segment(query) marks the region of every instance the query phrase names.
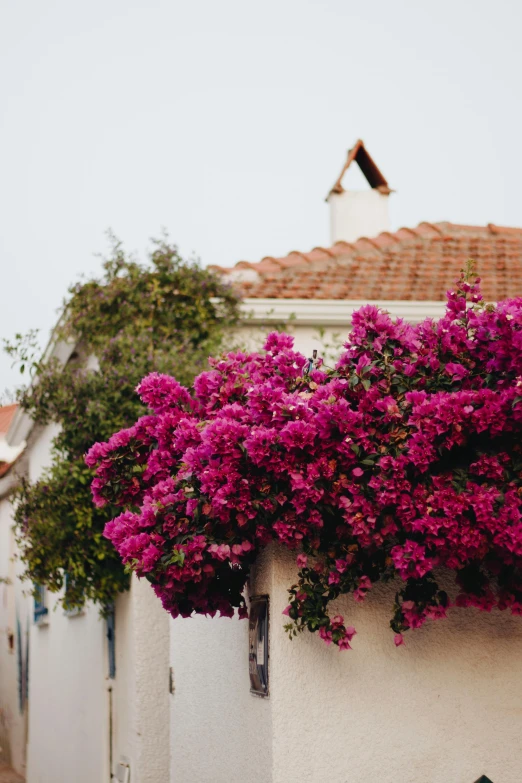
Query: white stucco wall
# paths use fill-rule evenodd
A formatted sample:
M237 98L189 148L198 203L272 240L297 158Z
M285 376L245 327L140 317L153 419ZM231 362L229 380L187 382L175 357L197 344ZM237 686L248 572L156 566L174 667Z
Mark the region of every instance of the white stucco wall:
M361 237L374 237L382 232L390 230L389 207L389 195L380 193L377 189L370 189L362 191L348 190L341 193L333 193L329 195L331 244L340 241L352 242Z
M27 783L88 783L108 779L108 734L107 657L105 631L105 623L101 621L96 607L88 605L83 613L73 617L67 616L58 604L59 596L47 593L48 622L40 626L30 623L29 706L27 761ZM58 430L56 424L34 430L29 442L27 452L29 479L34 482L51 462L51 443Z
M244 319L237 331L237 342L250 350L258 350L262 345L267 334L275 329L281 329L294 336L296 349L310 357L314 348L325 362L332 362L338 355L351 329L351 315L367 302L352 300L268 299L245 299L242 304ZM371 302L389 313L392 318L401 317L413 324L428 318L440 318L444 313L445 307L443 302L429 301L422 302L410 301L406 302L382 300Z
M57 596L49 597L50 618L48 625L40 627L33 624L31 628L28 765L28 783L89 783L108 779L108 701L106 675L105 627L99 618L97 608L89 605L81 616L67 617L61 607L56 607Z
M15 770L21 774L25 774L26 758L26 737L27 713L25 709L20 710L18 679L18 649L17 618L20 623L22 647L22 656L24 661L28 642L27 632L31 609L31 602L23 593L23 587L16 577L20 570L20 564L13 559L15 552L15 545L12 527L12 510L8 497L0 500L0 577L10 581L0 584L0 759L11 764ZM12 634L14 648L10 649L9 639Z
M294 337L294 346L296 350L304 354L307 358L312 356L313 349L318 350L318 357L322 357L324 361L332 361L334 356L338 356L347 335L347 329L343 326L326 329L322 331L313 326L301 325L296 325L289 322L284 331ZM263 327L253 326L245 326L238 331L238 340L243 341L248 350L260 350L266 335L275 328L268 325Z
M131 642L134 632L134 627L131 595L130 591L117 597L115 604L115 650L116 678L109 683L112 690L112 738L113 774L116 774L117 765L123 760L132 767L134 766L134 750L136 738L135 721L135 707L128 695L134 690L135 653Z
M78 617L67 617L57 603L58 597L47 594L48 622L37 626L34 622L34 603L30 593L31 585L20 580L24 565L18 560L12 527L12 508L9 498L5 497L0 503L0 576L9 576L9 584L0 585L0 708L3 720L4 742L8 743L9 759L14 768L26 776L28 783L67 783L71 780L87 783L106 779L108 772L107 725L108 711L104 678L106 670L104 625L99 619L97 610L90 606ZM53 435L53 428L45 428L34 439L28 455L29 473L34 480L49 461L49 445ZM29 655L28 699L22 712L19 703L19 681L17 620L21 629L22 656L25 664L28 645ZM8 647L8 633L14 633L14 651L10 653Z
M31 482L38 480L44 470L48 468L52 463L51 449L53 440L60 431L59 425L52 423L44 427L38 427L34 429L29 441L27 452L28 468L28 477Z
M395 648L389 621L395 586L376 586L362 605L346 597L335 606L357 629L352 651L341 652L324 644L317 636L305 633L290 642L283 629L288 587L295 581L294 556L278 547L269 547L255 568L250 587L251 594L270 594L270 694L267 700L249 694L247 624L236 619L181 619L171 622L171 662L175 671L175 694L171 698L172 783L377 783L474 783L484 773L495 783L519 783L522 779L522 744L520 740L522 709L522 619L498 612L487 614L472 610L453 610L447 620L433 623L406 635L406 646Z
M272 737L270 701L251 694L248 670L248 621L232 618L213 618L196 617L171 621L171 663L174 673L175 692L171 697L171 783L269 783L272 778Z
M107 628L96 607L89 603L83 612L74 616L67 615L58 603L60 596L46 593L47 617L43 624L34 624L34 601L27 593L32 586L19 580L24 564L13 565L12 557L15 553L10 503L7 498L0 501L0 576L11 576L11 585L0 585L0 740L8 740L4 755L21 772L27 772L27 783L101 783L116 775L119 763L124 760L130 764L132 783L157 783L170 780L169 715L169 620L147 581L133 578L131 590L116 600L116 678L109 680ZM23 468L31 481L37 481L52 461L51 448L58 426L31 428L27 419L19 416L14 441L27 437L28 443L23 459ZM15 628L15 605L22 620L24 655L29 642L29 706L22 715L18 709L17 656L7 652L7 633Z
M130 762L132 783L156 783L169 780L169 705L168 682L169 656L169 621L147 582L134 579L131 590L116 600L116 679L108 678L108 650L106 622L100 618L98 607L88 604L83 612L76 616L68 616L58 602L60 596L47 594L48 623L36 626L31 620L30 647L29 725L27 783L99 783L110 780L111 735L110 722L112 712L112 773L116 774L118 764L123 758ZM36 480L51 461L50 448L57 429L53 424L32 433L27 449L28 473L31 481ZM33 602L29 599L28 606L32 617Z
M30 697L27 783L96 783L110 780L110 720L112 711L112 773L116 775L118 763L124 761L130 765L132 783L156 783L169 780L169 703L168 684L169 656L168 619L147 582L134 579L131 590L116 600L116 678L108 678L108 651L105 621L100 618L98 608L89 604L81 615L70 617L57 604L58 596L48 596L49 620L48 625L31 627Z
M283 630L285 618L281 614L288 601L286 590L295 580L296 570L292 554L275 548L269 556L271 616L270 639L270 704L272 724L273 783L349 783L473 783L484 773L495 783L519 783L522 779L522 744L519 739L522 716L522 618L498 612L482 613L475 610L453 610L447 620L427 624L424 628L406 635L406 646L395 648L388 624L394 593L394 584L374 588L364 603L358 604L349 598L339 601L337 608L357 630L352 651L341 652L325 645L319 638L306 632L290 642ZM259 587L267 584L266 566Z
M116 602L116 677L112 684L113 690L113 743L114 771L121 760L129 764L132 783L168 783L170 772L169 715L169 619L146 579L138 580L134 575L129 593L119 596Z

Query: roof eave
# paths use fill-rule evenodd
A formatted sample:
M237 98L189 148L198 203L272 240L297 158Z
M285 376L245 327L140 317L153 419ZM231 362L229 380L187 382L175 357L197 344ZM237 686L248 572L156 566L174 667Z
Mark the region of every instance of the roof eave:
M243 326L285 322L289 321L300 326L332 327L337 326L350 327L353 313L364 305L372 304L386 310L394 318L399 317L411 323L417 323L427 318L439 319L445 311L445 302L441 301L353 300L329 299L291 299L261 298L243 298L241 308L243 316L242 321Z

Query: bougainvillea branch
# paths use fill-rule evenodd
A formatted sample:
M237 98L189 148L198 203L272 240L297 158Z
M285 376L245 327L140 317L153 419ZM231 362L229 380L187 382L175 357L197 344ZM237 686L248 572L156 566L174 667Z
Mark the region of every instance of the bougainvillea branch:
M283 334L269 334L262 353L232 353L210 362L212 368L197 377L190 391L166 375L152 374L143 380L137 391L152 413L90 450L86 462L97 469L93 487L95 503L124 506L123 512L107 524L105 532L129 567L150 580L164 607L173 615L247 613L244 586L256 554L271 541L296 551L299 581L289 589L288 628L291 635L306 628L343 649L349 648L355 629L328 612L330 601L350 592L360 602L377 581L394 579L398 585L391 623L397 645L402 644L404 631L445 616L451 601L437 580L442 568L454 572L456 584L455 604L489 610L495 607L522 614L522 298L484 306L478 284L465 275L449 295L444 318L412 326L368 304L353 315L353 328L335 369L309 365L307 358L293 350L293 339Z

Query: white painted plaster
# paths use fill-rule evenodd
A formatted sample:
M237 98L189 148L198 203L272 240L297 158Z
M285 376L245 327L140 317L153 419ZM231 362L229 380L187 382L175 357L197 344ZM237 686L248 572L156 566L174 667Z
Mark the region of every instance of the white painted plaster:
M15 461L19 455L23 450L25 446L25 442L23 442L17 447L10 446L4 436L0 434L0 463L6 462L11 463Z
M286 590L295 580L294 557L288 552L272 548L262 574L264 585L271 584L270 669L270 691L273 749L273 783L449 783L473 783L484 773L495 783L519 783L522 779L522 746L519 739L522 713L522 619L504 613L454 609L447 620L432 623L406 636L406 645L396 649L388 626L395 585L375 587L362 605L349 598L338 601L336 607L357 630L352 651L341 652L325 645L317 636L306 632L290 642L282 628L286 618L281 614L288 601Z
M160 781L168 783L170 758L169 733L169 619L147 581L137 579L134 575L130 591L118 597L116 603L116 679L112 682L113 696L113 769L115 773L120 761L125 760L130 765L131 782L136 783L156 783Z
M133 729L135 733L133 753L134 767L131 773L132 783L168 783L170 772L169 724L169 618L148 582L133 577L130 598L132 609L132 637L126 641L133 646L133 688L127 692L127 700L132 700L134 712Z
M110 708L109 690L112 690L113 752L113 775L122 757L130 762L132 783L155 783L169 780L168 669L169 662L168 619L147 583L135 579L130 592L119 597L116 604L116 680L108 679L108 660L105 622L100 619L97 607L88 605L83 613L75 617L67 617L61 607L56 607L57 597L51 597L48 626L31 628L31 671L28 783L88 783L109 780L110 736L109 730Z
M38 703L38 684L33 678L31 669L35 650L30 648L29 702L20 711L17 619L20 623L22 656L25 663L27 647L31 645L34 603L29 593L32 585L20 580L24 567L19 559L13 529L13 510L9 494L16 483L16 471L27 469L30 476L34 479L40 475L42 469L50 464L50 444L58 429L52 425L34 430L31 439L32 445L16 465L0 482L0 577L8 578L9 584L0 584L0 735L0 743L4 746L3 755L9 757L14 768L22 774L26 774L27 741L30 710L28 706L34 691ZM14 637L14 650L9 652L9 637L12 633ZM49 724L49 714L46 710L46 723Z
M43 427L36 427L33 432L29 441L29 448L27 453L28 465L28 477L31 483L38 480L44 470L48 468L52 463L52 457L51 450L53 440L59 432L60 428L59 425L53 423Z
M303 326L290 323L285 326L284 331L294 337L294 348L307 357L311 357L314 349L318 350L318 356L326 361L338 356L342 348L342 344L347 336L347 329L343 327L321 331L312 326ZM261 327L246 327L237 331L237 338L240 345L248 350L260 350L268 333L274 329L273 324Z
M27 783L99 783L110 780L109 689L112 697L113 742L113 775L120 759L125 756L131 763L131 783L156 783L169 780L169 620L147 582L133 579L131 592L119 597L116 603L116 680L108 680L108 654L105 621L100 618L98 608L89 604L78 616L66 616L58 602L59 596L47 594L48 616L46 624L36 626L33 620L34 601L27 593L31 586L18 580L24 566L18 562L16 574L11 557L16 553L12 531L12 509L6 496L0 503L0 576L10 575L11 585L0 585L0 738L6 745L5 755L19 772L27 772ZM19 419L18 428L29 439L23 461L31 481L37 480L52 461L51 442L60 429L55 425L30 429L26 420ZM25 630L30 624L29 638L24 634L24 645L30 644L29 710L19 714L16 654L7 653L7 632L15 629L15 604ZM10 488L7 477L0 483L0 494ZM28 727L27 771L25 767L27 723ZM7 728L2 732L2 716Z
M440 301L356 300L300 299L245 298L241 306L244 320L241 328L247 328L253 324L259 328L276 323L289 323L294 326L312 326L318 328L344 327L347 331L350 327L353 312L365 305L370 304L377 306L388 312L394 318L400 317L412 323L416 323L426 318L440 318L445 312L445 303Z
M0 577L7 568L11 583L1 586L0 628L15 632L15 654L7 654L7 633L0 634L0 707L9 715L9 737L11 762L18 771L26 774L28 783L87 783L108 780L108 706L105 676L107 671L106 658L105 625L99 618L97 609L89 605L80 616L68 618L57 604L58 596L47 594L48 622L40 626L34 625L34 601L29 594L31 584L19 581L24 564L13 559L17 554L12 527L12 508L7 494L0 503ZM58 429L54 424L31 431L26 453L22 459L31 480L36 480L51 463L50 447ZM29 698L24 714L20 714L18 698L18 676L16 626L16 614L21 619L23 655L29 643ZM9 483L11 473L2 481Z
M131 766L131 772L134 765L134 753L137 739L135 724L135 703L131 696L135 689L134 679L135 653L132 641L134 633L133 610L131 598L132 586L130 591L118 596L115 602L115 643L116 677L108 684L112 689L113 704L112 709L113 736L112 745L113 764L112 773L116 774L117 765L122 758L128 759Z
M272 751L271 705L269 700L251 694L248 670L248 621L232 618L215 618L193 617L171 621L171 662L174 672L175 693L171 698L171 744L172 760L171 783L269 783L271 779Z
M88 605L82 614L72 617L66 616L61 606L57 606L58 595L48 595L49 624L42 627L32 624L30 632L30 682L29 705L28 783L90 783L108 780L108 704L106 681L106 653L105 624L101 621L96 607Z
M30 606L16 575L20 572L20 564L14 561L15 545L12 527L12 509L8 498L4 497L0 502L0 577L10 582L0 584L0 759L11 764L15 770L21 774L25 774L26 746L26 731L27 711L20 711L18 688L18 642L16 630L16 619L18 613L22 631L22 651L24 656L27 643L27 624ZM9 637L12 633L15 647L10 652Z
M347 190L340 193L331 193L329 197L331 242L333 244L338 241L352 242L361 237L374 237L382 232L390 230L388 194L384 194L375 188L361 191Z
M129 758L133 783L156 783L169 778L168 691L169 642L168 618L147 582L134 579L131 592L116 601L116 680L108 680L108 659L105 621L100 618L98 608L89 604L80 616L67 617L61 607L55 609L58 598L49 596L49 622L47 627L31 626L31 681L28 762L28 783L90 783L109 779L109 689L112 689L113 748L113 775L122 756ZM48 426L30 444L28 455L30 478L35 480L50 462L50 447L57 428Z

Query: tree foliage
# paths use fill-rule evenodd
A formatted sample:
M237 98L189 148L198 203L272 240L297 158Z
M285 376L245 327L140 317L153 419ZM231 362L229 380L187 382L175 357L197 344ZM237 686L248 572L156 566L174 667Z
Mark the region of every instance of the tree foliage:
M17 536L26 577L56 592L63 588L67 574L67 607L80 607L88 598L105 607L128 585L128 575L111 544L102 535L104 526L115 510L93 507L90 490L93 473L84 463L84 454L93 443L132 423L145 410L134 391L139 380L150 371L173 372L188 384L205 365L209 354L221 350L222 340L238 317L238 301L232 290L195 261L183 260L175 246L164 240L155 243L147 264L129 257L118 242L114 244L111 256L103 262L103 277L74 284L70 289L53 340L54 346L62 341L75 347L66 365L48 356L35 360L35 333L6 345L6 349L26 372L30 369L32 384L19 392L19 402L38 426L55 422L60 426L53 441L51 466L34 484L24 479L15 495Z

